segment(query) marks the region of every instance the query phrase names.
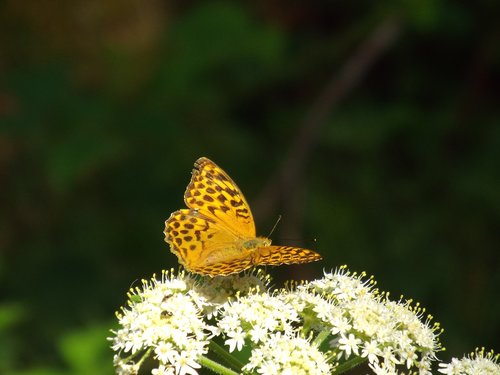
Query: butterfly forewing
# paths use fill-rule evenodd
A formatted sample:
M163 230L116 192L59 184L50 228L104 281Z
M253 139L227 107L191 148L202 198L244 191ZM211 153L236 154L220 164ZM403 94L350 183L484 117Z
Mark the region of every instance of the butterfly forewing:
M198 211L208 217L216 219L219 221L235 234L241 238L252 238L256 236L255 230L255 226L251 211L243 195L238 187L230 177L219 167L209 159L202 157L196 161L191 180L186 190L184 199L187 206Z

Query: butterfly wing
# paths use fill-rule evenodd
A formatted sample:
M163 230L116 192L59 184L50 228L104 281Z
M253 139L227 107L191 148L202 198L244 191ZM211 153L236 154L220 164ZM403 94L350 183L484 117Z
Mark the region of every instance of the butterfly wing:
M321 255L312 250L301 248L286 246L267 246L263 247L256 248L256 255L254 258L254 265L272 265L291 264L306 263L320 260L322 259Z
M194 270L193 272L204 275L207 275L211 277L220 276L228 276L228 275L241 272L253 266L250 256L246 258L236 259L231 261L227 261L210 264L201 265Z
M202 157L196 161L191 180L186 190L184 197L185 202L188 207L199 212L205 216L214 219L221 223L221 227L232 232L239 238L254 238L256 234L254 220L249 206L240 190L233 180L218 166L208 158Z
M239 239L231 232L223 228L218 220L206 216L199 211L190 209L182 209L173 213L165 223L165 241L169 243L171 250L178 258L179 262L188 270L195 273L212 276L223 275L240 272L252 266L252 261L249 250L238 248L237 244Z

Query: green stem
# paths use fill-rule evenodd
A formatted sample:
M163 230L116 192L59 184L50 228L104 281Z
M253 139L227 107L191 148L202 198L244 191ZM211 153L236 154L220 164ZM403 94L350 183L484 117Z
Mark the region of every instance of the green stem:
M209 349L210 349L217 355L222 359L232 368L236 370L240 371L244 364L232 355L229 353L222 347L212 340L211 340L209 344Z
M323 330L325 331L321 331L316 337L313 342L314 345L318 347L323 343L325 339L329 336L330 332L329 330Z
M239 373L232 370L204 356L201 356L197 359L199 359L200 364L204 367L209 369L218 374L223 375L239 375Z
M127 357L123 358L123 362L128 363L126 362L132 361L133 357L134 359L139 353L140 355L140 351L137 351L139 352L134 353Z
M347 360L347 361L337 366L334 373L337 374L341 374L352 369L357 366L366 361L366 358L358 357L354 357L350 360Z

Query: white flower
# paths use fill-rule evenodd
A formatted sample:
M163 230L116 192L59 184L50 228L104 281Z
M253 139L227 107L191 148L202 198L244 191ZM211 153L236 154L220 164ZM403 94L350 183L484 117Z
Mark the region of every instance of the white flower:
M331 333L335 335L336 334L338 334L345 335L352 327L347 318L342 316L333 316L330 322L331 326L332 325L331 329Z
M349 357L353 351L357 356L359 353L358 345L362 342L359 338L358 340L351 332L348 337L342 336L339 340L339 349L345 352L346 358L350 358Z
M444 374L451 375L471 375L475 374L488 375L495 375L500 374L499 355L494 353L493 351L485 352L484 348L478 349L467 356L465 356L461 359L453 358L449 364L443 363L438 364L440 368L438 371Z
M280 367L277 363L271 362L264 362L261 367L257 368L257 373L264 375L272 375L279 374L280 368Z
M440 362L439 367L441 367L438 371L444 374L453 375L459 375L464 373L462 370L463 366L461 361L460 360L456 358L452 358L451 362L449 363L441 363Z
M264 340L268 332L266 329L260 326L256 325L249 331L250 337L252 341L252 342L256 343L260 342Z
M197 300L203 299L203 304L200 306L204 311L208 320L217 315L218 315L220 308L231 301L237 296L244 296L255 291L264 292L267 290L271 280L269 275L265 274L261 269L249 271L239 274L222 277L207 278L202 282L195 281L195 279L189 279L188 286L192 293L198 294Z
M210 368L211 362L202 358L208 351L209 340L219 335L230 352L241 351L246 345L251 355L241 371L263 374L305 375L328 374L344 361L354 356L354 361L366 359L373 372L378 374L409 373L430 374L431 365L441 347L437 337L442 332L438 324L431 325L429 317L423 317L423 309L404 300L392 301L387 296L374 288L374 281L363 274L350 273L343 267L336 271L325 274L323 278L309 283L291 284L286 288L268 291L270 279L260 271L222 277L210 278L163 272L161 280L142 281L142 287L137 287L130 291L128 305L116 314L121 328L113 332L111 348L117 353L114 362L118 374L129 375L136 373L146 357L152 354L159 364L152 371L153 375L195 375L202 364ZM453 374L457 365L456 360L448 365L441 365L441 373ZM468 366L477 369L482 364L469 358ZM324 347L330 342L330 349L325 354Z
M295 374L299 375L304 374L316 375L329 374L333 368L328 362L326 356L314 345L307 340L298 336L291 336L278 334L272 334L257 348L253 350L248 364L243 367L244 371L255 372L262 374Z
M370 364L371 363L378 362L378 356L382 355L381 354L381 351L376 340L370 340L372 341L365 342L363 346L363 351L362 349L361 357L367 357Z
M170 367L167 367L163 365L161 365L157 368L156 368L151 371L152 375L175 375L175 371L174 368Z
M255 291L239 298L235 301L231 301L223 305L219 313L220 317L218 322L218 326L222 333L231 338L225 342L230 346L230 351L234 350L236 343L243 345L247 333L251 338L252 342L258 342L264 339L267 334L273 332L293 332L292 323L298 323L300 320L299 315L287 301L283 301L282 295L271 295Z
M400 362L397 357L396 357L394 348L390 346L387 346L382 349L382 356L385 365L390 367L391 368L395 367L393 366L401 363Z
M186 351L182 351L177 357L173 363L176 371L176 374L181 375L189 374L192 375L198 375L196 369L201 367L196 360L197 356L193 357L192 353Z
M229 346L229 352L233 352L236 347L238 351L241 351L245 342L245 334L239 326L236 330L231 331L227 333L227 336L232 338L225 340L225 344Z
M113 363L116 369L116 373L119 375L136 375L139 369L139 365L133 362L128 362L124 360L117 355L114 355L113 359Z
M417 370L422 374L428 373L436 352L442 348L438 340L441 329L437 323L430 327L430 318L423 319L423 311L418 304L411 306L410 302L389 300L388 296L373 289L374 279L363 280L364 274L351 273L342 267L334 273L326 273L322 279L298 286L294 297L303 300L301 308L303 314L309 310L321 324L311 323L311 327L319 331L329 330L333 336L329 341L336 359L347 358L354 355L366 357L371 364L383 361L386 365L377 367L381 371L396 371L395 366L404 365L408 369Z
M147 356L152 349L161 365L154 371L159 374L172 372L174 367L176 374L197 374L196 369L201 367L197 362L198 357L208 351L208 344L207 337L212 331L212 327L204 321L199 306L205 303L203 299L195 300L197 293L189 293L188 285L192 285L193 281L190 277L181 272L178 276L164 272L160 280L142 281L142 288L136 288L130 291L128 307L123 309L117 316L121 325L121 329L115 332L115 336L111 338L113 350L125 353L130 352L134 355ZM116 360L115 365L117 372L126 374L131 365ZM139 359L138 364L143 362Z
M240 313L235 309L231 309L231 314L228 314L223 317L224 318L219 321L219 328L223 331L231 332L239 328L240 328Z
M370 363L369 366L373 371L376 375L398 375L398 373L393 366L390 366L385 363L380 363L376 362L374 363Z
M163 341L158 344L154 350L157 357L160 362L165 364L168 363L172 363L174 355L175 350L172 343Z

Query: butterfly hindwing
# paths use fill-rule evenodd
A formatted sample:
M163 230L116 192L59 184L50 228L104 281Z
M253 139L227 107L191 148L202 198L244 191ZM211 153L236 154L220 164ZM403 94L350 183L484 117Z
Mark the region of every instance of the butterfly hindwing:
M199 274L212 276L225 276L243 271L253 266L252 260L249 256L245 258L235 259L232 261L228 261L211 264L204 265L200 265L193 269L192 271Z
M238 272L251 266L248 262L243 262L244 258L248 256L249 252L236 247L238 239L233 233L222 228L217 221L195 210L187 209L175 211L166 222L165 231L165 240L171 245L171 250L178 258L180 263L190 270L197 273L204 274L211 274L207 271L203 272L203 269L215 271L210 275L216 275L216 269L225 269L224 274ZM228 272L231 267L238 270ZM242 263L241 266L236 267L237 263Z
M308 249L286 246L267 246L258 248L256 251L258 255L256 258L256 265L274 265L289 264L306 263L322 259L320 254L314 251Z

